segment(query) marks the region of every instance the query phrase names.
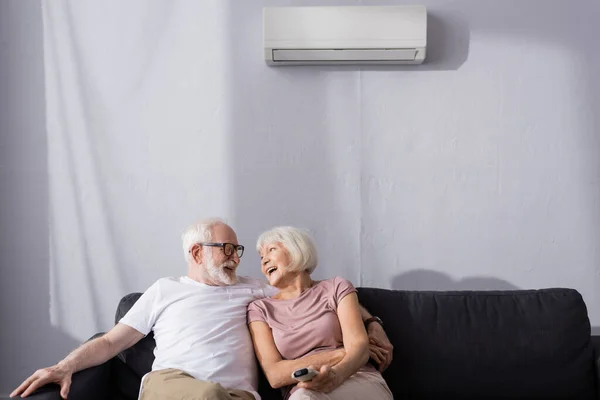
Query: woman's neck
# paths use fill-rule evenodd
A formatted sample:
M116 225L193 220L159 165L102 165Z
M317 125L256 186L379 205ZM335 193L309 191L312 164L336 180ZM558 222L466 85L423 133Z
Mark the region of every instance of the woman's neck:
M275 298L284 300L297 298L306 290L313 286L313 282L309 275L306 271L302 271L297 274L292 276L287 280L278 285L279 293L275 297Z

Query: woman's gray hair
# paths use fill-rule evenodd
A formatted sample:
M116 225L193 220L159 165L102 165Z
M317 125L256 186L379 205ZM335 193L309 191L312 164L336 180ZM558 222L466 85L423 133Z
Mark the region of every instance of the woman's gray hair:
M306 271L310 274L316 269L318 261L317 251L313 240L308 231L290 226L282 226L273 228L261 234L257 241L256 249L260 254L260 250L266 245L274 243L281 243L290 254L291 262L287 269L295 272Z
M193 259L190 253L190 248L195 244L201 242L210 242L212 239L212 231L214 226L220 224L226 224L223 220L216 218L211 218L207 219L201 220L191 225L181 234L184 257L188 263Z

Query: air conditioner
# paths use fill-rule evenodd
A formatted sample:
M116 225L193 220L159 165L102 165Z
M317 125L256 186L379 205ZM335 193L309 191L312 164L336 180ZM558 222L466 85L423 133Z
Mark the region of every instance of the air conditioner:
M319 6L315 7L267 7L263 9L263 39L266 64L273 65L342 64L420 64L424 61L426 53L427 23L427 12L425 6L344 6L336 7Z

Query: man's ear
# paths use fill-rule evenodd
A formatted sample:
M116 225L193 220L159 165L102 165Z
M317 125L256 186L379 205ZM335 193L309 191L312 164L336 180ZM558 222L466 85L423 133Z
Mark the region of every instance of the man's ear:
M192 257L196 263L200 264L202 260L202 250L203 246L199 244L195 244L191 247L190 252L192 256Z

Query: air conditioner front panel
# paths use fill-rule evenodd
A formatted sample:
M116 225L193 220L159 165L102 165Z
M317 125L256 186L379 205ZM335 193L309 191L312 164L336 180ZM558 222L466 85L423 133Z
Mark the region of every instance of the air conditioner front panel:
M304 61L308 62L323 61L385 61L401 61L414 62L417 54L417 49L346 49L342 50L324 49L276 49L272 51L272 58L273 62L299 62Z

